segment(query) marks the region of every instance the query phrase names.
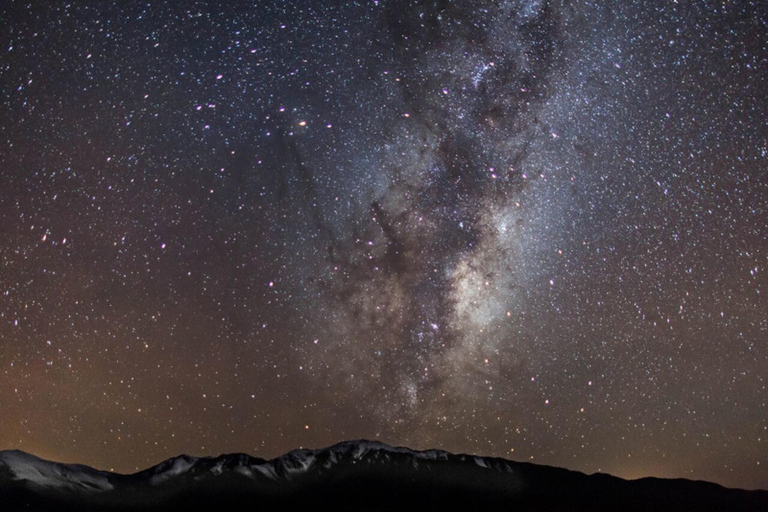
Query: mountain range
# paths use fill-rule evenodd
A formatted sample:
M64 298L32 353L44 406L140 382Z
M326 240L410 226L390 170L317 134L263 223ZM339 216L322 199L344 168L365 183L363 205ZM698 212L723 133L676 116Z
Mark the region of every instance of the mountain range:
M46 461L28 453L14 450L0 452L0 509L9 512L20 510L49 511L113 511L117 512L183 510L294 510L303 509L379 511L394 510L623 511L768 511L768 491L733 490L710 482L651 478L628 481L605 474L590 475L559 468L486 457L448 453L440 450L416 451L372 441L345 441L327 448L313 450L299 449L269 461L240 453L214 457L177 456L140 472L126 475L97 470L87 466Z

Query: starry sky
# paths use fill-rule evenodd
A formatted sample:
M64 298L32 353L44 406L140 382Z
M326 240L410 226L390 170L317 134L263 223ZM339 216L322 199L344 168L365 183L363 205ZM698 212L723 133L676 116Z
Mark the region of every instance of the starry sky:
M269 458L299 447L323 447L345 439L369 438L419 449L439 448L635 478L648 475L705 479L736 487L768 489L768 70L768 3L755 1L386 0L330 1L6 1L0 11L0 449L18 448L48 458L129 473L181 453L200 455L241 452Z

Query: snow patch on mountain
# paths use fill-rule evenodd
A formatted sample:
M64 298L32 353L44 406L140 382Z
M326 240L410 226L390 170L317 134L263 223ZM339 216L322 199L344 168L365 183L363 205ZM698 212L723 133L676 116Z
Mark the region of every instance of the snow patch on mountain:
M358 441L348 441L340 443L325 449L315 450L315 453L323 452L327 451L331 454L333 462L346 455L351 455L351 457L357 460L361 460L370 454L385 460L389 460L389 454L403 454L424 460L448 460L449 453L439 450L414 451L408 448L391 446L378 441L360 440Z
M197 463L198 458L186 455L183 455L167 460L153 468L152 474L149 479L150 485L158 485L170 479L185 473Z
M252 470L272 480L278 480L279 478L274 466L272 463L267 463L265 464L256 465L251 467Z
M282 471L288 478L308 471L314 464L318 450L295 450L272 461L272 463L278 473Z
M80 491L101 492L113 489L113 485L109 481L109 473L99 471L86 466L71 464L64 464L46 461L27 453L15 450L0 452L0 463L10 470L16 480L22 480L33 486L49 489Z

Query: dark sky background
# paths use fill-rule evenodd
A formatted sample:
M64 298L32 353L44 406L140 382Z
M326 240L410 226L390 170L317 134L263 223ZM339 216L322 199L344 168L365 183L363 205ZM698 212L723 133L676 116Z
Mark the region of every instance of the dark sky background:
M0 449L19 448L47 458L129 473L181 453L204 455L239 451L270 458L299 447L322 447L344 439L371 438L392 444L489 455L635 478L648 475L705 479L736 487L768 487L768 3L756 1L479 1L33 2L5 0L0 9Z

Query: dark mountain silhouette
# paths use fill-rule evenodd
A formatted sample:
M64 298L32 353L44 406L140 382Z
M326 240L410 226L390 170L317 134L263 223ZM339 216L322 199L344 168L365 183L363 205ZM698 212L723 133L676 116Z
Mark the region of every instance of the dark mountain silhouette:
M553 511L768 511L768 492L730 489L708 482L651 478L629 481L603 474L588 475L559 468L467 455L456 455L437 450L419 452L369 441L349 441L319 450L297 450L269 461L244 454L234 454L200 458L182 455L135 474L125 475L101 471L85 466L49 462L20 451L0 451L0 509L9 512L20 510L47 511L93 511L276 510L316 509L327 510L474 510Z

